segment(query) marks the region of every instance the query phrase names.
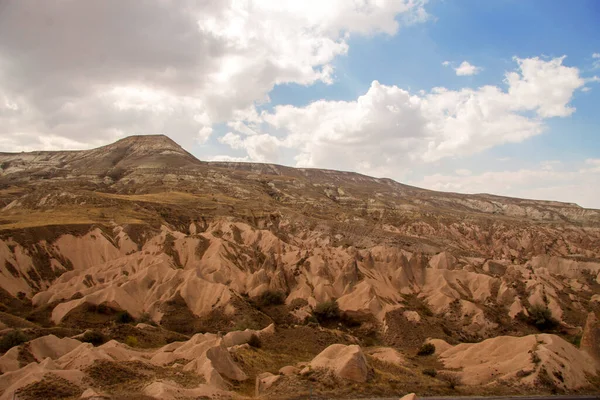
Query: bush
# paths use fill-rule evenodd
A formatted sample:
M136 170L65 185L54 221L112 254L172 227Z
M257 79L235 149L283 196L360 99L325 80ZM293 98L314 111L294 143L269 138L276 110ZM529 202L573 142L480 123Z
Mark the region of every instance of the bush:
M260 295L257 300L258 305L261 306L281 305L285 303L286 296L284 292L278 291L267 290Z
M552 317L552 312L544 305L536 304L531 306L528 310L529 314L529 323L535 326L541 331L546 331L555 329L559 324L557 320Z
M137 347L138 345L138 341L137 337L133 336L127 336L125 342L126 345L130 347Z
M347 327L358 327L362 325L362 322L356 317L355 316L345 312L343 313L342 313L340 318L342 323Z
M93 330L89 331L86 331L82 337L82 341L85 342L93 344L94 346L98 346L101 345L106 342L106 337L101 333L97 331Z
M434 379L437 375L437 371L435 369L431 368L427 368L422 371L422 373L425 375L429 375L427 376L434 377Z
M461 385L461 379L459 375L450 373L440 373L439 378L441 380L446 382L451 389L455 389L455 387Z
M14 330L4 335L0 340L0 353L4 353L12 348L12 347L17 346L27 341L29 339L19 330Z
M417 354L417 355L422 356L426 356L434 354L436 349L435 347L436 346L431 343L426 343L422 345Z
M335 320L340 318L340 310L336 300L330 301L318 304L313 311L313 315L316 317L319 322L330 320Z
M116 319L117 323L124 324L126 324L134 322L136 320L126 311L121 311L117 314Z
M262 344L262 343L258 335L254 334L253 333L248 342L249 345L254 348L261 348Z

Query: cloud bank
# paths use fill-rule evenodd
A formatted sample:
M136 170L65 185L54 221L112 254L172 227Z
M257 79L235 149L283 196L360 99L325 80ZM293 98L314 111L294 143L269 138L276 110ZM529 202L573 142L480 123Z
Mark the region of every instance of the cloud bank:
M566 117L576 111L570 104L574 92L586 83L577 68L563 65L564 57L547 60L536 57L525 59L514 58L516 69L505 75L505 88L490 85L472 89L451 90L444 88L435 88L427 93L412 93L396 86L384 85L374 81L366 93L353 101L315 101L303 107L287 105L276 106L273 112L252 113L245 119L233 120L229 125L233 130L221 141L236 149L246 149L250 160L263 161L277 161L277 148L297 151L296 166L336 168L355 170L372 175L398 176L398 169L408 168L415 163L427 163L450 157L465 156L506 143L517 143L544 132L544 120L553 117Z
M296 1L288 0L216 1L170 0L36 1L26 0L0 3L0 146L5 150L80 148L91 147L131 134L167 133L188 147L194 141L202 143L211 135L213 124L230 119L234 112L268 100L268 94L276 84L291 83L309 85L319 81L331 83L334 72L331 61L348 52L348 38L352 35L395 34L401 25L425 20L424 0L402 0L387 2L368 0Z

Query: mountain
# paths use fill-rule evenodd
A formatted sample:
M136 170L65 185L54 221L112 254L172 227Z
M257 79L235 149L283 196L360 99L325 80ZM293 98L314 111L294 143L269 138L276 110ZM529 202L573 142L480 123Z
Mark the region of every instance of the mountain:
M43 177L49 177L71 175L81 176L102 175L112 176L116 171L139 169L173 169L194 167L203 164L165 135L148 135L127 137L112 144L91 150L77 151L39 151L27 153L0 153L1 172L3 176L21 176L25 174Z
M251 163L201 162L164 135L130 137L94 150L0 154L0 352L0 400L18 391L23 398L41 398L61 391L78 397L87 386L112 398L140 395L159 398L261 395L266 398L299 398L312 389L323 396L393 396L410 391L432 395L520 394L555 392L596 392L600 387L597 375L600 298L600 212L568 203L519 199L484 194L472 195L431 191L355 173Z

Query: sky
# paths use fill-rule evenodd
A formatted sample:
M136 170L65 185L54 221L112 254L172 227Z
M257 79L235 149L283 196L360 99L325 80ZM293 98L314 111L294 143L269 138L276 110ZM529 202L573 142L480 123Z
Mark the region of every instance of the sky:
M427 0L88 0L0 0L0 151L89 149L132 135L164 133L202 160L265 162L292 166L353 171L430 189L466 193L486 193L525 198L565 201L600 210L600 3L596 0Z

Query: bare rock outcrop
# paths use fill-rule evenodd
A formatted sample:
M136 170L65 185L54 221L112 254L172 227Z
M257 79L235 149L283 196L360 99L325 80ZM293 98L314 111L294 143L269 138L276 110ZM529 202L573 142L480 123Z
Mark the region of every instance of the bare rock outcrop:
M594 358L596 362L596 366L600 366L600 323L595 313L591 311L588 315L581 339L580 348Z
M459 369L458 375L464 385L482 385L494 382L517 380L520 384L534 386L541 380L550 381L556 386L565 389L575 389L590 385L586 375L596 375L597 373L592 357L556 335L545 334L521 337L499 336L479 343L469 344L461 344L451 347L439 354L439 358L446 368L454 370Z
M341 378L357 382L366 382L368 378L369 368L366 358L359 345L353 345L333 344L325 349L312 360L309 364L311 368L322 368L330 370L337 376Z

